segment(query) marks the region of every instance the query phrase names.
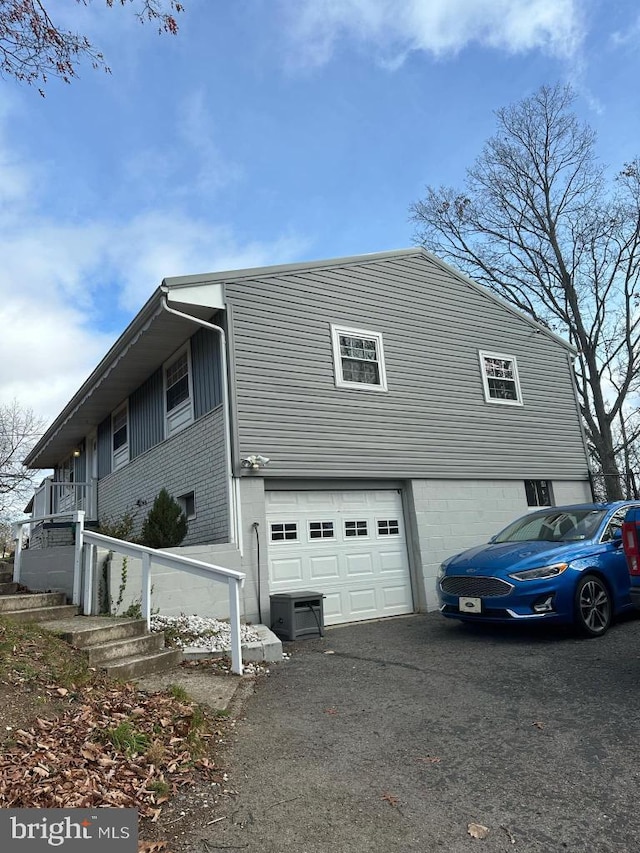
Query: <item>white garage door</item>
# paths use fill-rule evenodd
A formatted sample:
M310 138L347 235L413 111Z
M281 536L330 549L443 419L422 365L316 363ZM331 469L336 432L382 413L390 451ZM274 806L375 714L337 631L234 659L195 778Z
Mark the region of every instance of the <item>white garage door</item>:
M369 491L266 491L270 593L312 591L324 593L324 618L327 625L409 613L413 611L413 605L401 497L397 490L373 490Z

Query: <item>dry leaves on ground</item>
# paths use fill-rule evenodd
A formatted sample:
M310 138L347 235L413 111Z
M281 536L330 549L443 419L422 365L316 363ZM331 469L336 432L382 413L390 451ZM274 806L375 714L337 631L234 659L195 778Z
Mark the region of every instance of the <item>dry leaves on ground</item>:
M129 684L115 687L87 688L71 697L67 709L55 720L38 718L34 726L15 730L0 759L0 807L25 808L91 808L103 806L136 807L141 816L156 820L164 803L198 771L215 783L223 781L210 755L211 742L220 732L204 726L199 707L165 694L146 694ZM57 687L53 685L46 689L59 698Z

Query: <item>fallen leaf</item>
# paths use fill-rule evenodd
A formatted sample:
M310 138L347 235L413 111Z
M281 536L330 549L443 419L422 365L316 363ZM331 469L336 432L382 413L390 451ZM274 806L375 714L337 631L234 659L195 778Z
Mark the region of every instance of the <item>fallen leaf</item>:
M383 794L382 799L387 802L394 807L397 807L399 800L396 796L387 792Z
M326 713L330 715L337 715L338 713L337 709L332 707L333 708L329 708L325 709L325 713Z
M489 828L483 825L475 823L470 823L468 826L467 831L470 836L477 839L486 839L490 832Z
M415 760L426 763L436 764L441 762L441 758L437 757L425 756L427 757L420 757Z
M56 691L59 695L63 697L67 695L69 693L68 689L61 687L56 689Z
M533 726L541 730L544 729L544 723L539 721L536 721L532 723Z

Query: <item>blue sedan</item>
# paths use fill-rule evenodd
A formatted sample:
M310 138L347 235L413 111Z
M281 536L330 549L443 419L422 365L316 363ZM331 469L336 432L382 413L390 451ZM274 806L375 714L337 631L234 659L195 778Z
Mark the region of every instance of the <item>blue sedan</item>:
M596 637L606 633L614 616L632 608L629 573L622 545L621 527L628 508L639 506L638 502L625 501L553 507L530 513L516 520L485 544L453 556L442 562L437 583L441 612L446 617L477 622L540 622L573 623L587 637Z

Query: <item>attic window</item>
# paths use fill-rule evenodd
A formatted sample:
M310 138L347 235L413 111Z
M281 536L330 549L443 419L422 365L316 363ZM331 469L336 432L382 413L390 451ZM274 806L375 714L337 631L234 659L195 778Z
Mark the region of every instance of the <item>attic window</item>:
M387 387L383 348L382 335L377 332L353 329L333 325L331 326L336 387L364 390L386 391Z
M479 351L479 354L484 392L486 402L513 405L523 405L516 360L514 356L490 352Z

